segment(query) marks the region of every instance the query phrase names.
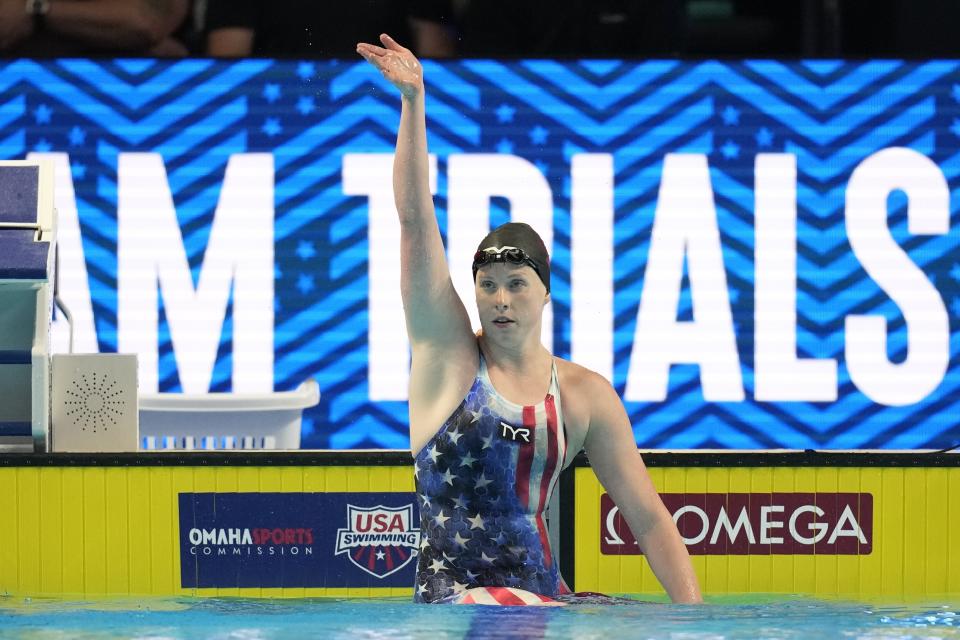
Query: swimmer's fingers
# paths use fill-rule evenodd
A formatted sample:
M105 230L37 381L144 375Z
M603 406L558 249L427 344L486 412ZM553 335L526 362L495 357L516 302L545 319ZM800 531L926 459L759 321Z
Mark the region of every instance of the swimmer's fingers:
M423 87L422 67L414 55L407 49L401 46L384 33L380 38L389 48L363 43L357 44L357 52L380 71L391 83L399 89L404 96L409 97L417 95Z
M395 51L412 55L410 50L397 43L392 37L385 33L380 34L380 40L386 48Z

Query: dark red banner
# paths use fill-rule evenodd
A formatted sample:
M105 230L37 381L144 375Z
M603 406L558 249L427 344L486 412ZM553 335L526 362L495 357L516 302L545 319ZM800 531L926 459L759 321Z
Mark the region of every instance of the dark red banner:
M674 519L691 555L764 555L775 554L798 555L867 555L872 552L873 496L868 493L666 493L660 495ZM626 522L608 494L601 496L601 553L607 555L639 555L641 551Z

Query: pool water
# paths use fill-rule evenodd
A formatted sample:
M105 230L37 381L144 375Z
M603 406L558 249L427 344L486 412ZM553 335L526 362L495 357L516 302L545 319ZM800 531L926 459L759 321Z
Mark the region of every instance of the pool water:
M743 598L718 598L705 605L687 606L640 602L613 606L585 605L557 608L414 605L408 599L350 600L320 599L280 600L224 599L162 599L77 602L44 599L0 598L0 638L36 639L87 639L100 638L256 640L306 638L464 640L496 638L525 640L563 638L610 640L642 639L813 638L960 638L960 597L912 605L876 605L795 598Z

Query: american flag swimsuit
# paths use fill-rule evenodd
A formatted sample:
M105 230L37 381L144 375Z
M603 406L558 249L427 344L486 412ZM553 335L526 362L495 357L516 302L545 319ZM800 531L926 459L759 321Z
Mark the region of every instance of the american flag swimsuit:
M418 602L450 602L474 587L510 587L548 596L569 593L559 574L550 546L544 515L564 464L566 446L556 367L554 363L549 391L541 404L520 406L500 396L490 382L484 358L481 353L478 375L465 399L415 458L415 473L421 520L422 543L418 561L414 600Z

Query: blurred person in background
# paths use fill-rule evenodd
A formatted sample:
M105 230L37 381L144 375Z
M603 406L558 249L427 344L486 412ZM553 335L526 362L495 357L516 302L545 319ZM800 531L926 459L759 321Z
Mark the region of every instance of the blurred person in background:
M561 3L549 0L453 0L453 13L459 30L458 51L464 57L660 57L676 55L683 51L686 3L681 0L571 0Z
M216 57L354 57L357 42L374 33L388 32L413 43L412 47L420 57L443 58L455 55L454 37L445 24L450 15L449 0L352 0L348 2L319 2L315 0L207 0L205 21L207 54Z
M174 57L188 55L187 46L174 35L189 23L190 0L0 0L0 53L7 57L122 56L149 56Z

